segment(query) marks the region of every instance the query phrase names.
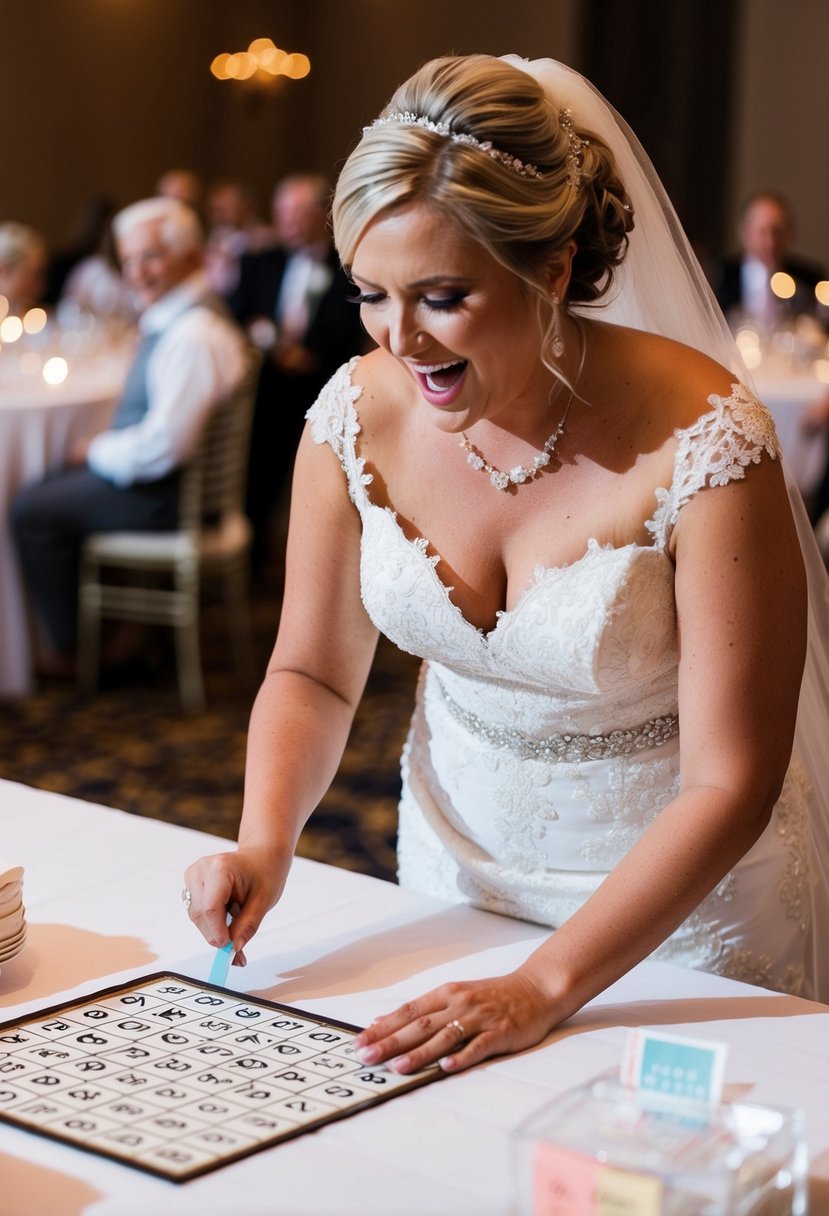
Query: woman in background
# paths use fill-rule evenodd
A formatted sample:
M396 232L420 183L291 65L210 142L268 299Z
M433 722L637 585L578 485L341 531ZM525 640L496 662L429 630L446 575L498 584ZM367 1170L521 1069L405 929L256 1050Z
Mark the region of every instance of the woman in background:
M10 221L0 224L0 296L5 298L7 306L5 310L10 314L22 317L28 310L40 303L45 287L46 251L45 241L38 232L25 224Z

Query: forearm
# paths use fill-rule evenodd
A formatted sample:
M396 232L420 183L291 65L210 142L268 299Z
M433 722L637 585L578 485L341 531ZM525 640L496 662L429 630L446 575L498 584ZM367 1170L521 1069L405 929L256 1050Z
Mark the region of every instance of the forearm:
M759 812L750 814L735 794L719 788L697 787L680 794L656 819L636 845L627 853L588 901L529 958L520 970L542 989L555 1012L556 1023L571 1015L632 968L668 938L756 841L766 824L773 799L758 799Z
M328 686L300 672L279 669L268 673L254 704L249 730L244 803L239 839L239 847L264 847L279 853L293 852L303 826L325 793L339 766L356 708Z

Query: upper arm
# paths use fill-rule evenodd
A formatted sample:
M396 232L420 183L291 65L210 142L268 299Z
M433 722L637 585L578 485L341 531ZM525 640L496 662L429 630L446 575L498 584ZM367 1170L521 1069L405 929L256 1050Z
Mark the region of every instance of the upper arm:
M780 462L766 456L746 469L744 477L697 493L683 508L675 532L676 590L680 654L679 698L682 786L705 784L729 788L749 800L757 810L769 810L785 774L790 755L806 644L806 607L805 574Z
M352 706L356 706L365 684L377 642L377 631L367 615L360 596L360 551L361 525L359 513L349 498L346 477L337 457L327 443L315 444L307 424L298 449L294 473L286 561L285 587L278 635L268 671L287 670L300 672L328 687Z

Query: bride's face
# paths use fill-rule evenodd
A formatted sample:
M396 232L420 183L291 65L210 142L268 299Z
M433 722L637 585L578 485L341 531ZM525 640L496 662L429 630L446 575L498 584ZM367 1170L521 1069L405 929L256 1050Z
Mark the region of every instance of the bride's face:
M514 412L546 407L551 376L540 360L540 328L533 296L523 283L455 225L427 206L421 205L380 215L367 229L356 248L350 272L359 290L363 324L372 338L408 370L429 408L431 419L439 428L456 434L483 419L507 421Z

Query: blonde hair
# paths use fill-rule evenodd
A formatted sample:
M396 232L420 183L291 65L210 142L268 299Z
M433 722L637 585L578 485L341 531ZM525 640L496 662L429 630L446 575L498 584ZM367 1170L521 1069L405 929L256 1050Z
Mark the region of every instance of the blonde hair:
M365 229L380 213L424 203L454 222L535 293L543 326L549 334L553 320L547 278L550 261L572 241L576 247L566 302L582 304L600 300L611 284L614 267L624 258L633 213L608 148L599 138L579 127L577 114L561 114L531 76L497 58L484 55L438 58L426 64L395 92L382 114L389 120L367 128L343 167L335 191L332 214L335 242L344 265L349 266ZM428 126L393 120L402 113L447 126L452 134L469 135L507 155L502 161L486 154L479 146L450 138ZM538 176L524 175L503 162L511 157L538 169Z

